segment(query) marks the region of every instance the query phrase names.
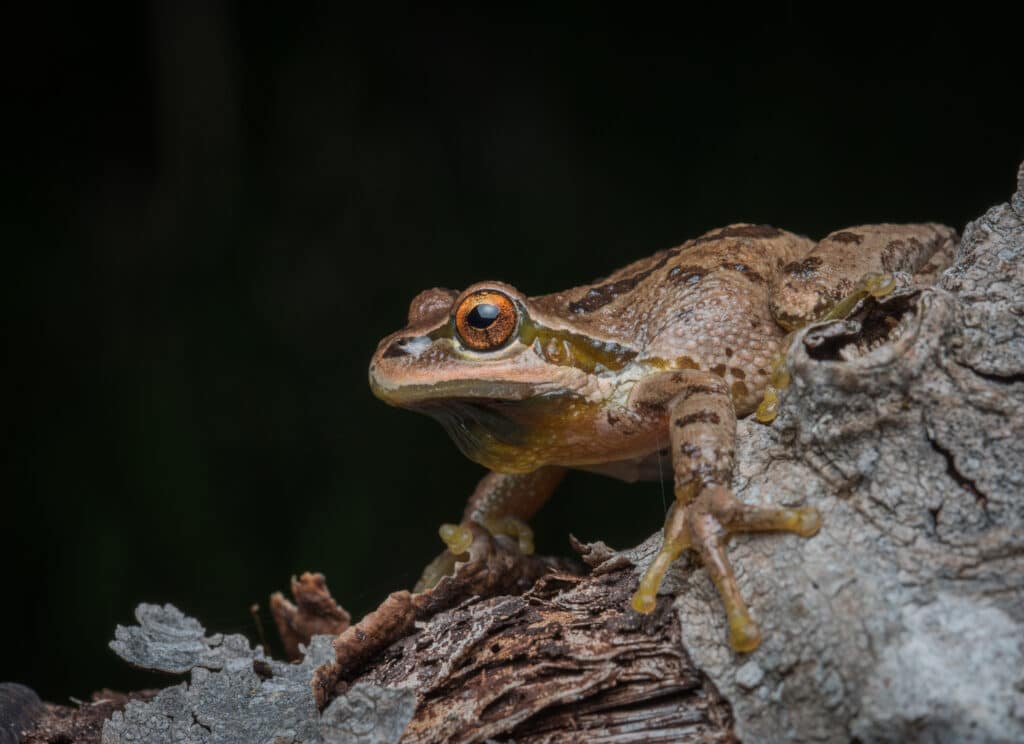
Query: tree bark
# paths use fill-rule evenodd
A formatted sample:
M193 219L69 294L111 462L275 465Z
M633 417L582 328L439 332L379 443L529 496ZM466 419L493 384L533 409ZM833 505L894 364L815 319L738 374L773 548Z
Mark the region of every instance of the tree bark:
M588 578L565 573L547 574L523 595L471 600L431 618L425 625L377 657L353 683L387 687L413 687L417 700L416 713L405 730L402 742L513 740L520 742L574 741L585 742L733 742L730 711L706 676L695 669L683 646L678 618L668 601L647 617L629 609L629 596L635 588L634 570L613 558L605 570L599 565Z

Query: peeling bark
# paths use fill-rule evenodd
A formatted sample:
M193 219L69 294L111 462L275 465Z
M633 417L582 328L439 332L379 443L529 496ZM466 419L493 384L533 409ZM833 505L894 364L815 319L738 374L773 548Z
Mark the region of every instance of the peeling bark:
M300 645L307 646L314 635L338 635L349 627L351 618L348 612L337 604L327 588L324 574L306 572L298 579L292 577L290 590L296 603L289 602L279 591L270 596L270 608L288 659L293 661L301 658Z
M413 687L418 699L416 713L405 732L402 742L513 740L517 742L573 741L660 742L699 741L732 742L730 712L706 677L693 668L682 646L678 620L668 603L648 617L629 610L628 601L635 582L631 571L621 569L587 578L561 573L546 575L525 595L475 599L435 616L415 633L389 648L357 681L387 687Z

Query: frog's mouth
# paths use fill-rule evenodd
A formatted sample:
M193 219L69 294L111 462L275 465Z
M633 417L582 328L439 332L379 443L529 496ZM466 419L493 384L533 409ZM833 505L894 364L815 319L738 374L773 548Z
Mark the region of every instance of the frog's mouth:
M536 395L536 385L524 382L513 382L489 381L483 386L479 380L453 380L441 381L428 384L411 384L389 387L381 383L372 373L370 379L371 390L376 397L393 406L418 410L456 404L461 401L485 403L489 401L493 403L508 401L522 401Z

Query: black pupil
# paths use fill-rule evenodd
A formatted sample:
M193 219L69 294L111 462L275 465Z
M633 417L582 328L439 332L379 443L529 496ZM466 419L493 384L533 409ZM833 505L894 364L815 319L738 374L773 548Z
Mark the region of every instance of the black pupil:
M480 303L473 308L468 314L467 319L470 325L475 328L482 330L490 327L497 318L500 311L496 305L488 303Z

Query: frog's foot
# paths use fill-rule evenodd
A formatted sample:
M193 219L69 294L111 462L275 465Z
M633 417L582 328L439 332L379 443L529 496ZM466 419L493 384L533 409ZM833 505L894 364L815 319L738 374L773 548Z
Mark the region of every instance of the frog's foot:
M882 298L892 293L897 288L897 278L891 273L869 273L864 276L850 293L834 305L820 320L824 321L845 319L854 311L858 303L867 297Z
M464 562L470 559L469 553L474 541L474 529L484 528L491 536L506 535L516 540L520 552L524 555L532 555L534 551L534 533L528 524L523 520L513 516L489 517L481 522L464 522L460 524L442 524L438 531L439 535L448 548L430 563L424 570L414 589L417 593L433 588L444 577L453 575L458 562Z
M779 398L778 400L779 390L773 386L767 385L762 400L755 412L755 417L759 422L768 424L774 421L778 414Z
M501 516L487 518L480 523L493 535L507 535L517 540L520 551L525 555L532 555L535 550L533 529L523 520L514 516Z
M726 487L710 486L689 503L676 502L670 509L666 522L662 548L646 571L632 600L633 609L646 614L655 608L657 590L668 568L685 548L695 550L716 587L724 605L730 632L730 642L734 650L745 653L754 650L761 642L761 634L739 591L731 565L724 546L731 534L760 531L783 531L809 537L818 532L821 522L819 513L813 507L791 508L749 506L736 499Z
M771 363L769 381L765 388L762 400L755 413L755 418L762 423L771 423L778 415L779 392L789 386L791 379L786 363L786 358L796 332L790 332L784 338Z

